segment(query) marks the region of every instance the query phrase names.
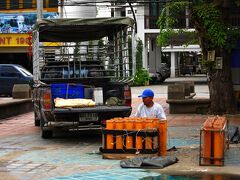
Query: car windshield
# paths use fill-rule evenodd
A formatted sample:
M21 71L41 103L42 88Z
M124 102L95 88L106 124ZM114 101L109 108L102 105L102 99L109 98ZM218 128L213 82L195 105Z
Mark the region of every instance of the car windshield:
M25 75L31 77L32 75L30 72L25 69L21 67L18 67L21 72Z

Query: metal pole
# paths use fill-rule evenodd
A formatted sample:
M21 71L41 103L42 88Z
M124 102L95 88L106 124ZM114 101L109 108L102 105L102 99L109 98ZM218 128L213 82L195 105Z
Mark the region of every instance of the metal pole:
M137 22L134 10L132 5L130 1L128 0L127 1L130 7L131 11L132 12L135 23L135 33L137 33Z
M37 0L37 20L41 20L43 17L43 0Z
M63 18L63 8L64 0L60 0L60 11L59 15L60 13L60 18Z

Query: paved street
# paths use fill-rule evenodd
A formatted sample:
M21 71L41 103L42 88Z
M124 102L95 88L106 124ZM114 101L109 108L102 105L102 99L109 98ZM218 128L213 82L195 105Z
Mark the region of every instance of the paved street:
M155 91L156 95L155 101L160 102L163 106L167 114L168 120L168 148L175 146L178 150L173 152L169 152L168 155L173 155L179 158L179 162L166 168L149 170L139 169L122 169L119 165L119 160L112 160L102 159L102 155L99 152L99 148L102 146L101 131L85 132L59 133L52 139L41 139L39 128L34 126L33 114L32 112L6 119L0 122L0 175L0 179L92 179L137 179L147 177L160 176L160 173L174 174L185 173L219 172L227 174L237 174L240 176L239 168L240 162L240 156L239 145L231 145L225 156L225 167L198 166L199 148L199 130L207 115L195 114L172 115L168 113L168 105L166 102L166 85L155 85L150 87ZM143 87L132 87L133 97L133 115L137 106L142 100L136 96L143 90ZM197 96L208 97L207 85L200 85L196 88ZM239 126L238 117L232 117L230 123Z

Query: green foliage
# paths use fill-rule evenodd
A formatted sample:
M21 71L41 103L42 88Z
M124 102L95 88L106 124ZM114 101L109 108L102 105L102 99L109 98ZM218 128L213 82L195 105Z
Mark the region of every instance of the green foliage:
M162 34L158 36L157 39L158 46L177 45L184 44L186 45L191 44L198 44L198 40L196 32L190 31L181 30L181 29L176 31L176 30L171 29L167 29L161 33Z
M197 17L202 23L208 39L212 42L212 45L210 46L217 47L215 46L222 47L224 46L227 39L227 32L226 25L223 24L221 18L221 14L219 10L211 3L207 3L209 4L205 4L193 6L193 15Z
M173 0L170 2L166 3L160 15L158 20L158 24L160 31L157 41L159 45L163 46L169 44L169 39L177 33L181 33L182 30L172 30L178 21L178 17L181 16L185 9L188 7L190 20L192 23L201 42L206 42L203 44L201 44L202 48L205 49L223 48L229 51L234 48L236 43L236 39L240 38L240 29L232 26L227 23L229 22L224 21L223 16L221 9L216 6L213 2L198 0L193 1L181 0ZM240 5L240 0L235 0L236 4ZM186 45L192 42L185 42Z
M204 67L209 71L210 70L211 70L215 69L216 63L215 61L203 60L202 59L201 63L203 66Z
M235 0L235 2L239 7L240 5L240 0Z
M136 53L136 70L142 69L143 65L143 59L142 55L143 51L143 44L141 39L139 39L137 40Z
M151 78L147 70L145 69L138 69L134 77L133 81L133 85L139 86L144 85L149 82L150 79L151 81Z
M158 35L157 40L157 45L160 46L165 46L169 45L169 40L176 32L172 29L167 29L163 31L162 31L160 35Z
M178 12L182 12L185 8L185 7L189 5L189 2L187 1L173 1L171 2L166 4L161 13L157 22L158 27L159 25L160 32L157 38L157 44L160 46L165 46L170 44L169 39L175 35L176 34L180 33L180 31L183 32L183 30L179 30L173 29L175 24L178 22L177 15Z

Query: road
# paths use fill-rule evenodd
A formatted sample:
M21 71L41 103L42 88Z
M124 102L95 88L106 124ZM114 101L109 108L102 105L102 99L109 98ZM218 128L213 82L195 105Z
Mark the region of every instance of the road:
M99 153L99 149L102 145L101 131L61 133L57 133L53 139L41 139L39 128L34 126L33 113L28 113L3 120L0 124L0 179L20 179L24 180L29 179L89 179L97 180L104 179L137 179L147 177L160 176L161 170L123 169L119 166L120 160L114 160L102 159L102 155ZM168 146L183 146L190 146L192 149L179 149L184 154L179 157L181 161L171 168L166 168L166 173L173 172L184 167L181 172L192 172L205 170L206 171L212 169L207 167L200 168L198 165L198 156L199 130L207 115L168 115L168 121L169 125L168 134ZM156 97L156 101L160 101L167 111L166 96L167 85L161 85L159 86L149 86L155 91ZM133 113L135 112L137 105L141 102L141 98L136 98L142 91L144 87L132 87L133 101ZM233 165L240 165L239 161L232 157L230 161L226 161L227 165L226 169L221 169L222 172L237 171ZM207 97L207 88L203 86L196 87L196 92ZM238 158L240 153L235 153ZM187 167L185 160L189 163Z

